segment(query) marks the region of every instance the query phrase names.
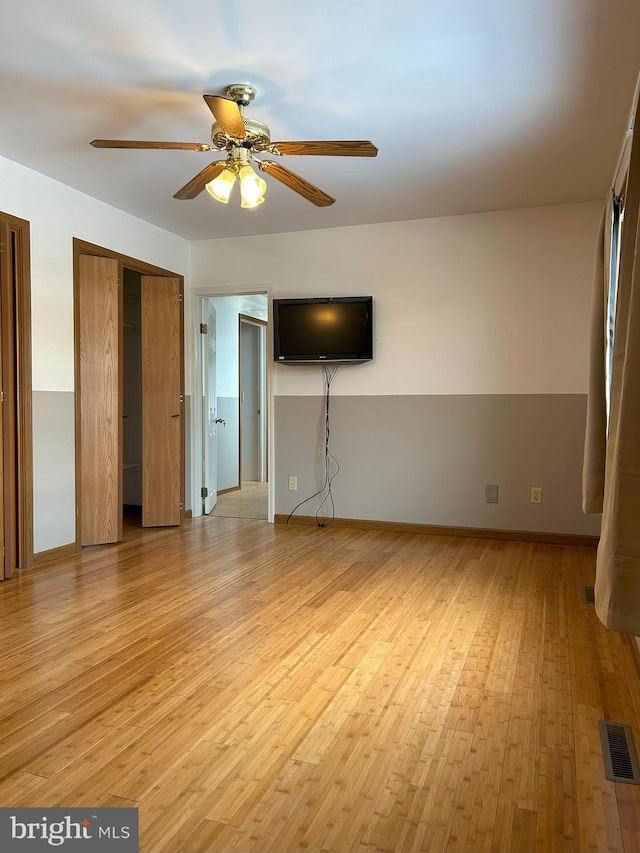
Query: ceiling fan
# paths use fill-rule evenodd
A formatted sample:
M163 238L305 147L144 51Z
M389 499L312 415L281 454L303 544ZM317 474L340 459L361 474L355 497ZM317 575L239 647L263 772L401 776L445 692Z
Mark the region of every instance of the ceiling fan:
M262 171L279 181L317 206L328 206L334 203L335 199L295 173L270 159L258 159L255 155L270 154L275 155L354 156L375 157L379 151L370 141L320 141L272 142L269 127L259 121L244 116L244 108L254 99L256 92L249 84L234 84L228 88L226 95L203 95L204 99L215 119L211 132L212 145L196 143L95 139L90 144L97 148L160 149L177 149L199 151L227 151L227 158L213 161L173 195L177 199L194 199L205 189L217 200L227 204L236 178L239 178L243 208L255 208L264 201L266 182L255 173L250 164L254 161Z

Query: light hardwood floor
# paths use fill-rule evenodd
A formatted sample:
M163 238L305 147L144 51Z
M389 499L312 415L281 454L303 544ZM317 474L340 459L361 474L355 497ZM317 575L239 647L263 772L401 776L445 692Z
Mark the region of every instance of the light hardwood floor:
M640 850L640 787L605 781L597 723L601 717L630 723L639 736L640 683L627 638L604 630L581 596L581 584L593 584L594 550L586 548L342 529L275 526L249 519L205 518L190 521L180 530L127 530L124 544L86 550L75 558L30 571L1 584L0 804L14 806L139 806L142 851L149 853L348 851L454 851L532 853Z

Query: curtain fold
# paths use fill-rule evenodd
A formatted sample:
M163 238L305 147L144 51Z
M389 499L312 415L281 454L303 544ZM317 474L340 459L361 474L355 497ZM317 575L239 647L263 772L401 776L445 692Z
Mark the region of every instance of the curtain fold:
M605 470L606 436L606 351L608 308L608 287L611 263L612 194L610 193L601 219L595 259L591 315L589 382L582 485L582 508L584 513L601 513L603 509Z
M605 454L602 531L597 556L595 596L597 614L602 622L611 629L640 636L640 236L638 232L640 200L640 133L636 133L632 141L624 207L624 223L622 228L610 398L609 428ZM585 505L597 505L599 470L595 463L589 484L591 492L585 495ZM601 399L594 399L594 406L600 411ZM638 108L633 127L638 128ZM593 439L592 448L598 444L599 439Z

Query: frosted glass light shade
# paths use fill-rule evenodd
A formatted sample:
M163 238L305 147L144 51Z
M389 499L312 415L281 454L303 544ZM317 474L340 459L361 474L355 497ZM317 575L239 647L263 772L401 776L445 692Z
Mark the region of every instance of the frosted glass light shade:
M225 169L214 179L205 185L206 189L213 198L222 203L228 203L230 196L236 177L235 172Z
M245 166L240 169L239 174L241 193L241 207L251 209L255 208L264 202L264 195L267 186L265 181L257 175L253 169L249 166Z

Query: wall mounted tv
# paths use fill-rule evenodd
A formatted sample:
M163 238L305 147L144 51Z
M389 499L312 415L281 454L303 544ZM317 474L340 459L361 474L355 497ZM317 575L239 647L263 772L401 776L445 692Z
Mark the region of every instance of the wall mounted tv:
M273 299L274 358L277 363L362 362L373 359L373 300L371 296L335 297L280 299Z

